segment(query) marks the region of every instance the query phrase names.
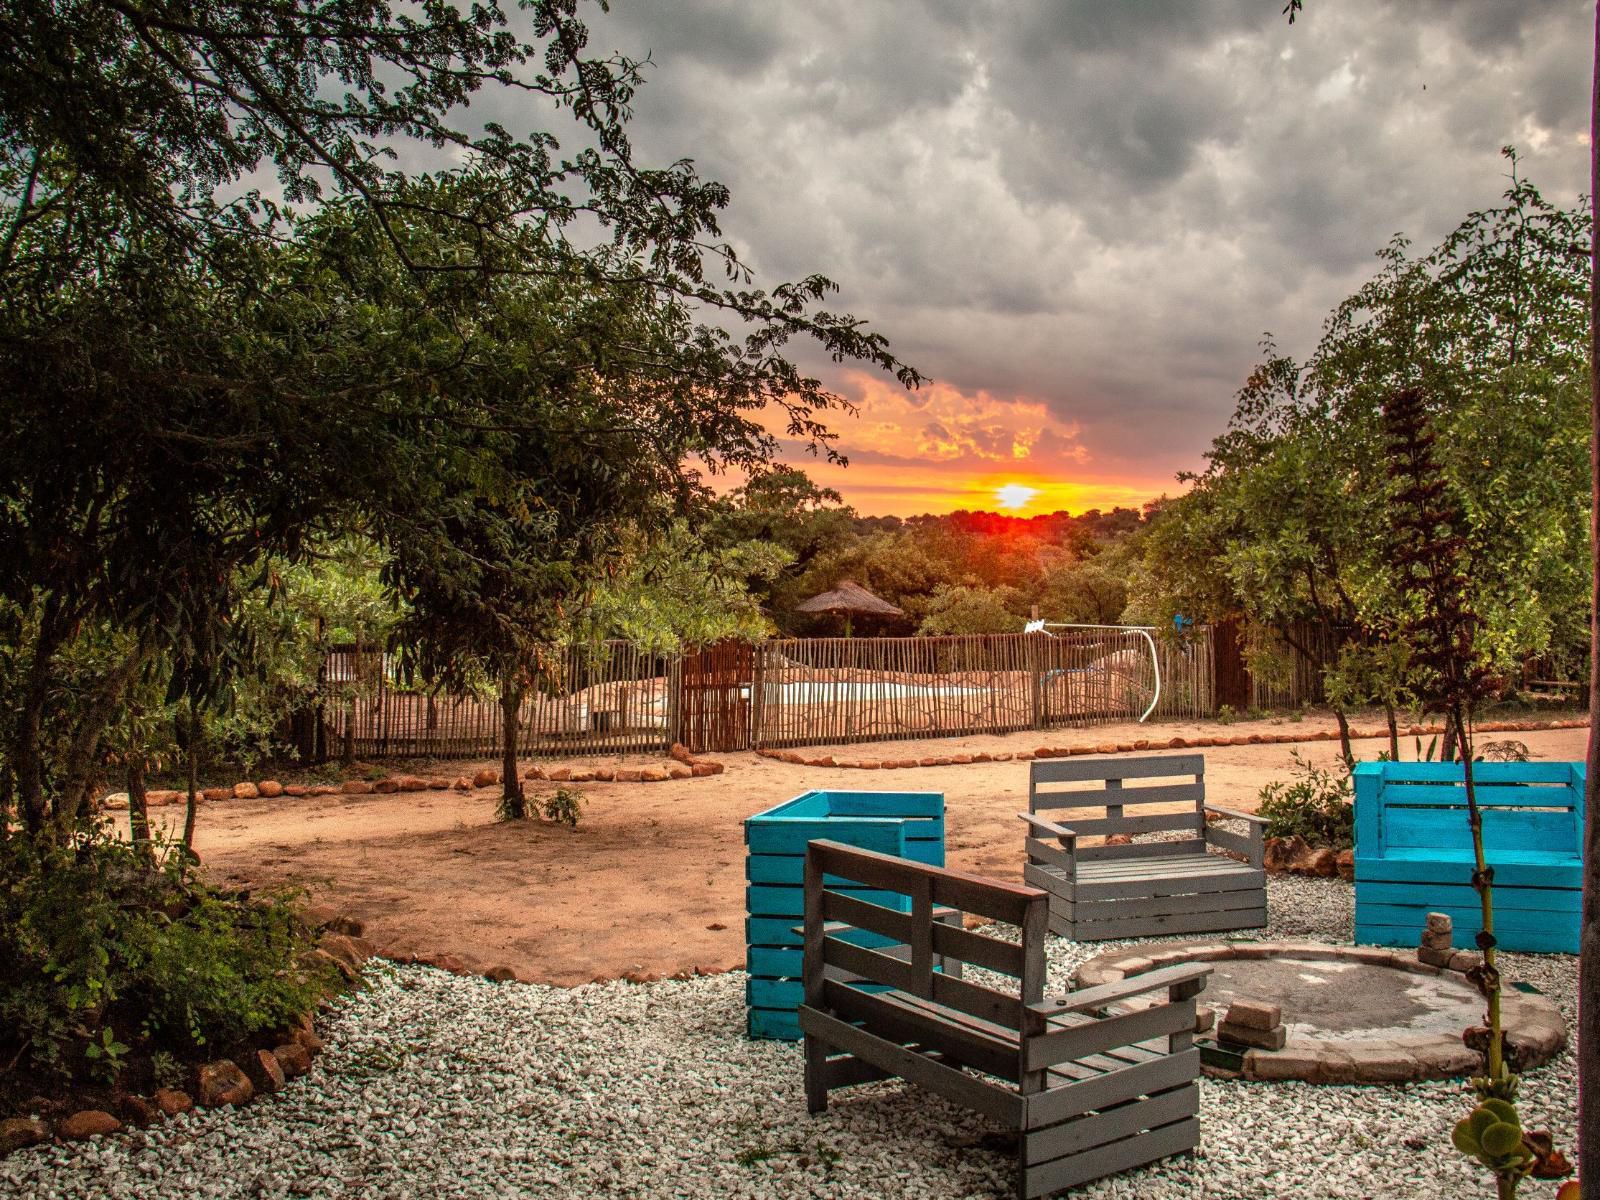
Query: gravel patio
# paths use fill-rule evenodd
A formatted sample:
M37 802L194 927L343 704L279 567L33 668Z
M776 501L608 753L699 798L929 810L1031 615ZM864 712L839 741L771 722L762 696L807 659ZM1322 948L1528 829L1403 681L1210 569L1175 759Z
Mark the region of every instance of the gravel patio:
M743 1038L743 972L643 985L615 982L571 988L492 983L421 967L379 967L368 990L345 1001L325 1022L328 1047L311 1075L246 1109L194 1113L139 1133L18 1153L0 1161L0 1196L71 1200L184 1197L678 1197L984 1197L1009 1195L1009 1158L969 1115L894 1082L860 1089L815 1119L805 1114L799 1046ZM1380 1086L1257 1084L1202 1080L1203 1152L1088 1185L1072 1195L1087 1197L1482 1197L1492 1192L1487 1176L1450 1148L1449 1130L1468 1108L1459 1082ZM1270 881L1271 936L1347 941L1352 927L1352 891L1345 882L1287 877ZM1523 1097L1528 1127L1548 1126L1569 1153L1574 1134L1577 1074L1569 1051L1525 1078ZM1507 977L1534 983L1575 1020L1576 960L1568 956L1503 956ZM1064 988L1077 964L1111 947L1051 941L1052 987ZM1532 1181L1522 1191L1529 1199L1553 1195L1553 1184Z

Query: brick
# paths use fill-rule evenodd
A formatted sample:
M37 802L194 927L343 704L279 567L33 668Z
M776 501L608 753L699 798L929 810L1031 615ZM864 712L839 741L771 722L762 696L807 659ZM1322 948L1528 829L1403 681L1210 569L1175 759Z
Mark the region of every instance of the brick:
M1269 1032L1282 1024L1282 1014L1280 1005L1243 997L1234 999L1224 1015L1224 1024Z
M1234 1025L1225 1020L1217 1026L1217 1041L1231 1043L1270 1050L1280 1050L1285 1046L1287 1039L1287 1032L1281 1024L1270 1030L1266 1030Z

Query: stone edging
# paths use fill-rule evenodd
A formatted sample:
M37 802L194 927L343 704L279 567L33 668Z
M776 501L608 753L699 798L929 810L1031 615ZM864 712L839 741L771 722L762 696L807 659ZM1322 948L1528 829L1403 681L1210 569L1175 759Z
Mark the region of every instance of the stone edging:
M1470 1029L1460 1035L1406 1034L1365 1042L1302 1038L1280 1050L1248 1049L1242 1053L1243 1078L1258 1081L1300 1080L1311 1083L1359 1083L1449 1079L1483 1071L1485 1055L1465 1042ZM1184 944L1166 949L1150 946L1100 955L1079 967L1075 986L1082 988L1115 982L1158 968L1186 962L1247 958L1292 957L1321 961L1349 961L1436 977L1449 972L1458 976L1478 963L1478 955L1461 951L1452 957L1448 966L1438 967L1421 962L1414 951L1365 946L1338 946L1317 942L1234 941ZM1567 1030L1559 1009L1547 997L1506 989L1502 994L1503 1030L1508 1051L1523 1071L1546 1061L1566 1046ZM1211 1015L1206 1012L1200 1025L1209 1027Z
M501 773L487 767L471 776L460 775L454 779L408 775L389 776L375 781L349 780L342 784L286 785L274 780L244 781L228 787L203 788L197 797L209 803L233 799L292 798L453 790L464 793L500 785ZM681 745L674 745L670 751L671 763L617 768L608 767L530 766L523 775L523 780L559 782L651 782L715 776L724 772L724 763L696 757ZM147 793L148 807L185 804L187 795L184 791L152 790ZM106 796L99 805L104 810L125 811L129 803L126 791Z
M1204 736L1196 738L1142 739L1129 742L1082 743L1015 752L977 752L907 758L857 759L825 755L810 757L793 750L758 748L756 754L795 765L870 770L956 765L1055 758L1083 755L1106 755L1157 750L1332 741L1340 740L1337 731L1324 730L1306 733L1263 734ZM1527 732L1572 728L1587 728L1590 720L1586 717L1543 721L1482 723L1475 726L1477 732ZM1443 733L1443 725L1413 725L1404 731L1404 736L1425 736ZM1352 741L1388 738L1388 730L1350 730Z

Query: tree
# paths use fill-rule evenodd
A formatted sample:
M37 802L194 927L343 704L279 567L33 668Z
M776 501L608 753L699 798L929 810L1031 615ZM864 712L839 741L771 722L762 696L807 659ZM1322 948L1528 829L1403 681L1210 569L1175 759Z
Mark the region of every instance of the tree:
M1019 633L1024 619L1021 613L1021 595L1016 589L1008 587L993 589L961 585L941 585L934 591L917 632L922 635L980 634Z
M375 0L330 9L304 0L118 0L20 6L0 28L0 359L12 391L0 427L0 594L18 701L5 722L6 786L32 827L71 809L121 689L155 653L172 661L171 700L210 706L252 653L238 617L240 580L258 579L265 564L295 565L333 534L356 528L417 562L449 563L440 532L477 527L484 569L528 582L548 548L523 470L539 441L592 457L629 438L661 494L683 502L702 495L696 470L762 466L776 443L757 416L774 405L788 434L828 446L820 412L843 403L785 356L790 338L808 338L836 360L858 359L918 381L859 320L820 307L831 285L819 275L757 291L716 227L727 192L683 162L652 170L635 163L624 129L638 76L633 62L589 57L573 0L531 3L532 41L510 34L499 6L406 8ZM129 634L128 658L104 676L104 695L75 714L66 758L46 760L49 678L77 630L101 624ZM582 147L563 158L555 135L463 130L450 123L464 101L488 87L545 97L565 112ZM539 309L546 342L520 335L517 364L469 325L447 326L438 316L553 297L573 306ZM407 176L387 156L447 147L464 165L440 177ZM568 340L618 327L608 314L630 314L632 337L620 348ZM605 405L565 406L587 370L608 383ZM494 386L570 373L538 398ZM642 472L614 486L602 457L592 473L607 496L638 487ZM275 169L281 200L245 190L246 178ZM558 558L536 591L545 598L569 560Z

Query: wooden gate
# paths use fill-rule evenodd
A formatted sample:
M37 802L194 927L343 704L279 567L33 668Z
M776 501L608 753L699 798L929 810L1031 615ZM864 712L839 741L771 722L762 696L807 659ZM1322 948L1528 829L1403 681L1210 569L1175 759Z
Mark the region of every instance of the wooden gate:
M1240 621L1236 618L1214 623L1215 695L1217 707L1228 706L1241 715L1253 706L1254 694L1253 682L1243 654L1243 632Z
M730 640L683 655L681 670L681 703L680 718L681 740L692 752L747 750L751 743L751 693L753 688L755 655L750 644Z

